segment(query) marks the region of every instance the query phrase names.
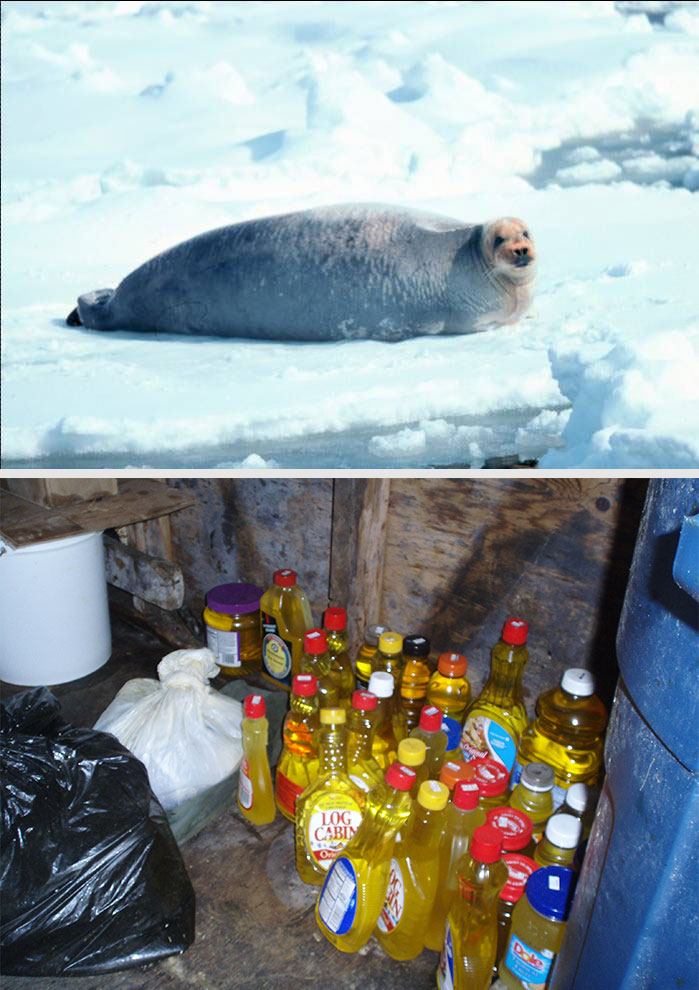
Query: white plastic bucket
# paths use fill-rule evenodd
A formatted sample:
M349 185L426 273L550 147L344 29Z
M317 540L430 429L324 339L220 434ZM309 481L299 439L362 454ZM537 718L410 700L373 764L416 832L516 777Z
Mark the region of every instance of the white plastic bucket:
M0 579L0 679L21 686L54 685L77 679L93 672L105 664L112 653L102 533L86 533L80 535L14 549L0 542Z

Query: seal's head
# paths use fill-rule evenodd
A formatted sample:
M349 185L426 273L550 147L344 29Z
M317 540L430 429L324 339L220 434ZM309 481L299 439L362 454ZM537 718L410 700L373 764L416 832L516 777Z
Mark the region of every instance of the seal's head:
M507 217L498 219L484 225L482 238L482 249L484 258L498 273L517 283L527 283L533 279L536 267L536 251L531 233L526 225L521 219Z

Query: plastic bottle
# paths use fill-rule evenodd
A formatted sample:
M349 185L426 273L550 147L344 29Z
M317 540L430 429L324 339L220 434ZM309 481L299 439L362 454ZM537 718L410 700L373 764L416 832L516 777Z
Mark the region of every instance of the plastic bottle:
M347 721L348 731L347 762L349 777L366 792L383 781L384 774L380 766L372 755L372 743L377 721L377 696L367 691L354 690Z
M347 730L345 724L346 714L343 708L320 709L320 728L319 733L320 763L317 779L297 798L295 838L297 872L305 883L318 884L322 882L332 862L351 839L361 823L366 794L347 774Z
M393 676L395 685L400 686L404 663L402 653L403 637L399 634L391 631L380 634L377 651L372 660L372 672L381 671L389 673Z
M262 636L262 674L268 680L290 690L293 676L299 672L304 637L307 630L313 626L311 611L307 596L298 586L296 572L289 569L278 569L273 576L273 584L262 596L260 601Z
M490 809L486 814L486 822L499 830L503 836L503 853L517 853L529 858L533 857L536 844L533 838L533 825L531 820L524 811L505 805Z
M540 866L571 866L582 835L582 822L576 817L565 814L559 814L551 817L547 823L544 836L537 846L534 855L535 862Z
M317 778L319 764L317 735L319 722L318 713L317 680L313 674L299 674L294 677L290 702L290 709L286 714L282 730L283 745L276 769L276 801L279 811L290 821L295 822L295 806L297 796Z
M471 701L471 689L466 674L468 661L466 657L457 653L442 653L439 658L437 669L431 676L427 689L427 698L428 702L440 708L444 715L463 723L465 712Z
M498 906L498 938L495 963L493 969L493 976L497 975L499 963L504 956L508 945L513 912L516 905L524 893L527 881L533 872L538 869L536 862L526 855L519 853L503 853L503 859L508 869L508 879L500 895Z
M275 803L267 752L268 728L265 699L261 695L251 694L244 699L244 716L242 724L242 741L243 755L239 772L237 801L241 811L246 818L255 825L269 824L275 820Z
M563 802L567 788L573 783L586 783L596 787L599 781L603 757L604 733L607 722L607 712L599 698L594 694L595 682L591 672L579 668L565 670L559 686L539 695L536 706L537 718L522 735L513 772L512 782L517 784L523 765L532 762L541 761L553 767L556 777L556 784L553 796L555 809Z
M571 890L572 870L554 866L536 870L527 881L525 892L514 909L507 951L498 968L498 977L509 990L526 990L531 986L546 987L552 965L559 950L563 938Z
M526 645L528 623L518 619L508 619L504 625L501 638L491 651L491 668L489 677L481 693L467 711L461 743L464 759L474 759L488 756L501 762L509 773L513 766L520 738L528 722L521 691L521 680L529 655Z
M314 628L307 631L304 637L303 652L300 661L300 672L312 674L316 677L319 708L333 708L339 706L339 697L336 683L331 675L331 664L327 646L327 635L325 630Z
M365 631L363 643L355 660L355 678L356 688L360 690L368 690L368 685L372 670L372 660L378 648L378 639L381 634L388 631L388 627L381 625L374 624L368 626Z
M428 705L421 710L419 726L410 733L410 738L422 739L427 748L426 765L427 763L428 776L432 779L438 778L443 763L447 740L446 735L441 729L442 713L440 709L433 705Z
M326 609L324 617L324 624L327 634L327 647L330 660L330 675L337 688L339 704L348 709L351 703L351 698L355 685L355 679L349 654L349 639L347 631L347 614L344 608L332 606Z
M534 842L539 842L543 834L546 823L554 811L552 793L554 785L554 773L551 767L543 763L529 763L524 767L519 782L513 790L508 803L511 807L524 811L532 821Z
M378 712L377 725L372 744L372 754L384 772L397 758L397 752L399 739L396 732L396 721L394 717L394 685L393 676L386 672L373 672L370 678L369 691L377 696L378 701L377 708Z
M427 688L432 671L429 661L430 641L424 636L408 636L403 639L402 650L404 665L400 685L401 705L405 718L406 729L408 733L418 726L421 709L425 703Z
M368 796L363 821L353 838L330 868L316 905L316 919L322 933L337 948L345 952L356 952L367 942L376 924L385 900L396 834L409 817L412 807L412 800L409 792L415 778L414 770L394 762L387 770L383 784L373 790Z
M426 761L427 750L424 741L413 738L407 738L400 741L398 745L397 756L398 762L412 768L416 774L416 779L411 792L412 799L417 800L419 789L421 785L428 777Z
M438 888L427 925L424 943L426 947L435 951L441 951L444 943L446 920L458 889L457 866L466 852L475 829L486 822L486 815L478 806L479 791L477 783L472 780L462 780L455 784L451 803L446 807L443 834L440 845L440 858Z
M507 868L501 857L502 838L498 830L483 824L474 831L468 852L457 865L459 891L448 913L444 945L437 974L437 984L440 990L487 990L491 981L497 945L497 916L498 898L508 878Z
M447 741L445 755L445 761L449 760L457 762L463 762L462 752L460 745L462 726L457 720L447 716L443 716L441 727L447 737Z
M499 761L485 757L470 761L474 771L474 778L478 783L480 792L479 807L486 812L505 803L509 777L507 770Z
M557 808L553 815L568 814L579 819L582 825L582 837L585 841L589 836L594 819L596 802L593 790L581 782L570 786L565 793L565 798L562 805Z
M445 784L428 779L421 784L410 828L403 842L395 848L390 870L387 894L374 934L386 953L396 960L413 959L422 951L426 926L437 890L439 867L439 853L443 824L444 810L447 804L449 791Z

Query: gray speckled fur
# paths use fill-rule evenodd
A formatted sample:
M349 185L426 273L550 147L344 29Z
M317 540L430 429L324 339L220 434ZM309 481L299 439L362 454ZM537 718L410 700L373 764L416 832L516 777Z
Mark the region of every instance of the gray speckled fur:
M484 328L489 316L502 308L504 286L483 261L479 247L482 227L416 211L377 206L342 206L318 209L242 222L201 234L154 257L126 277L115 290L99 290L82 295L77 302L81 323L96 330L132 330L262 339L322 341L354 339L399 340L423 334L468 333Z

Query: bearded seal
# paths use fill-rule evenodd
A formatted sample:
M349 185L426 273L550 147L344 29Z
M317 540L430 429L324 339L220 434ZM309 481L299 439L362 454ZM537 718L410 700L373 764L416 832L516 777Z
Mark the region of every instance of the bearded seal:
M321 208L245 221L206 232L164 251L129 274L116 289L98 290L81 295L66 323L99 330L129 330L289 341L334 341L358 339L396 341L426 334L466 334L517 321L529 307L537 258L531 233L521 220L508 217L477 225L413 210L366 205Z

